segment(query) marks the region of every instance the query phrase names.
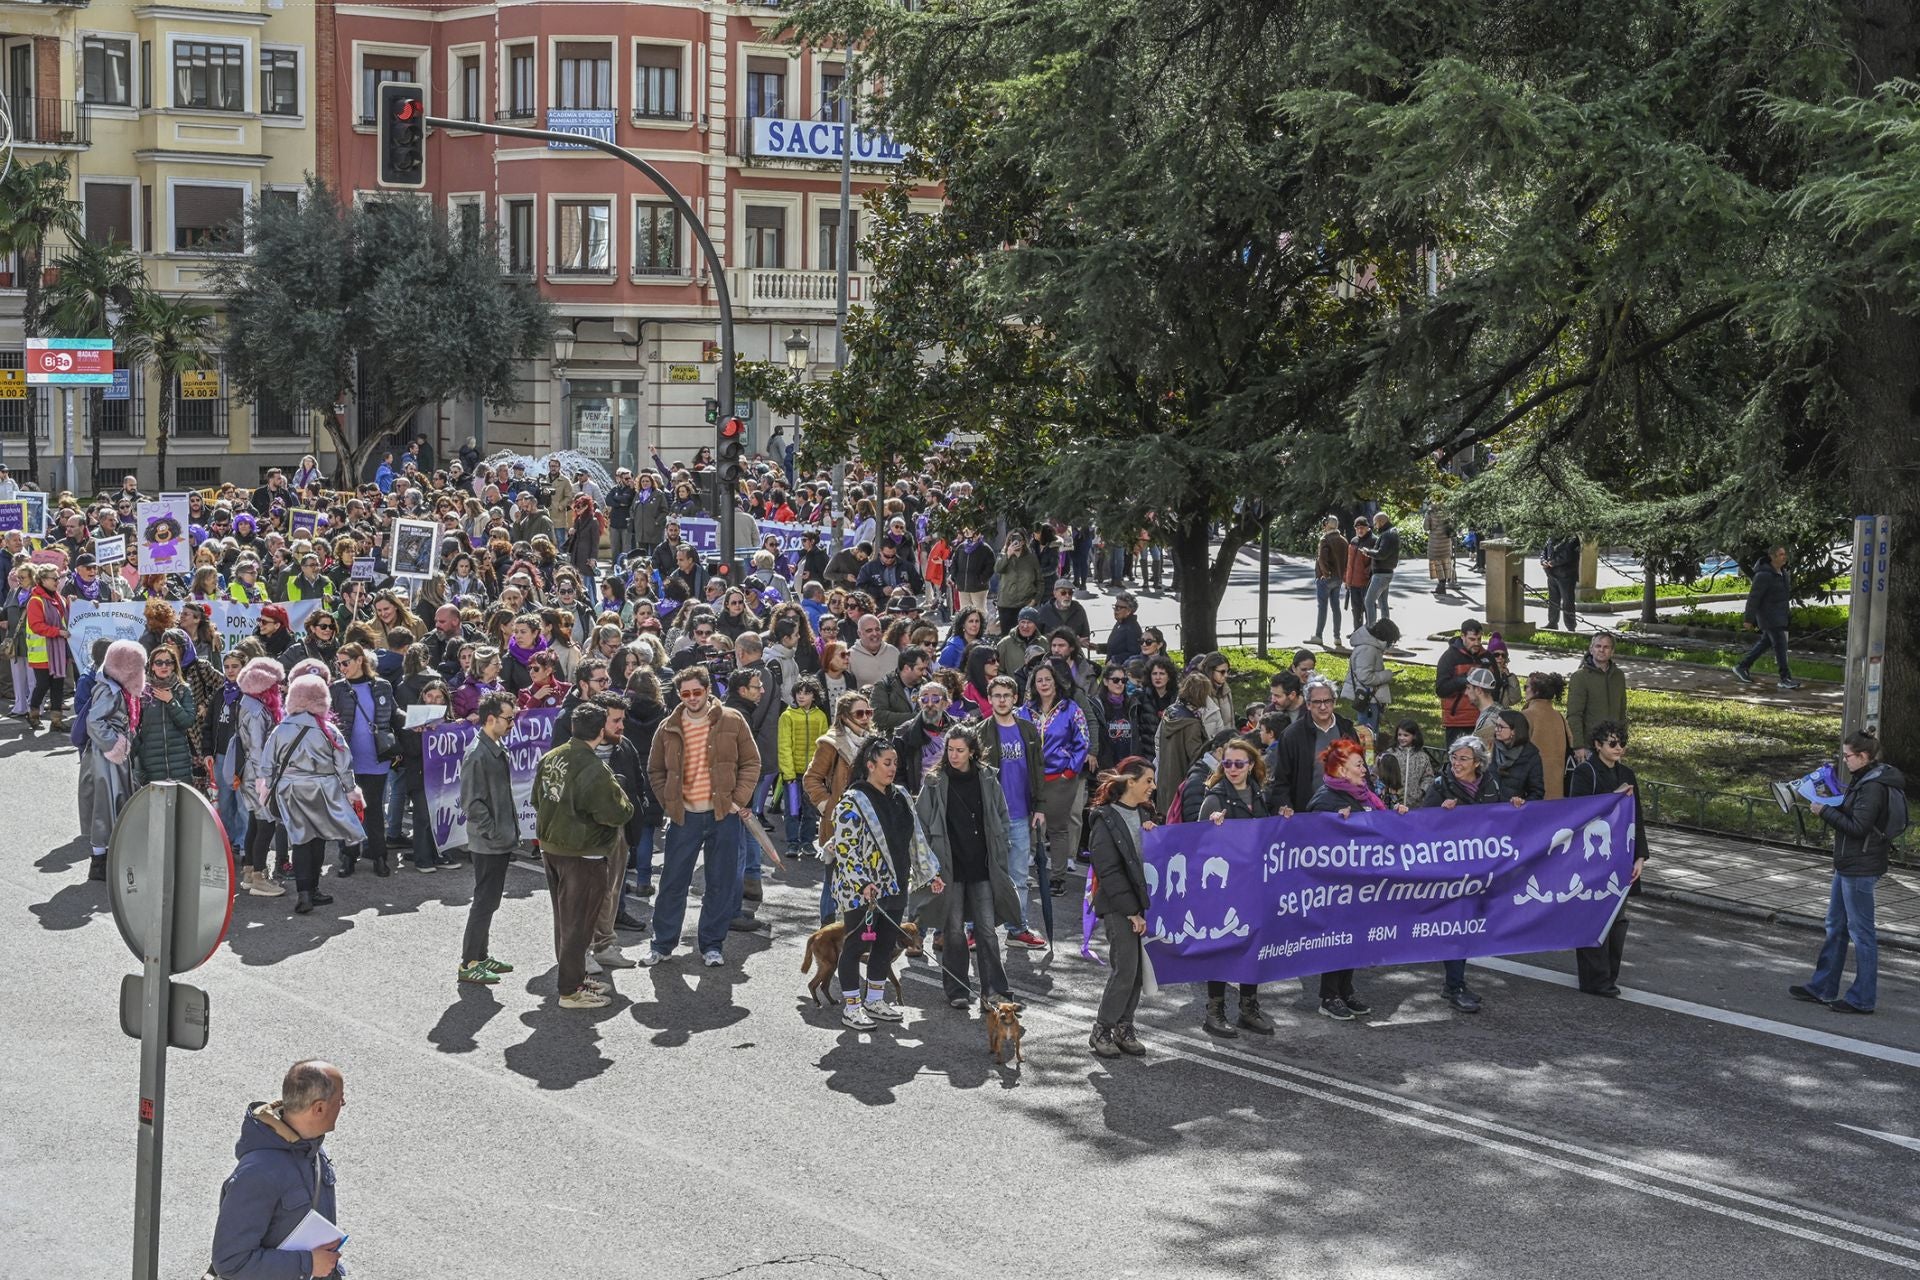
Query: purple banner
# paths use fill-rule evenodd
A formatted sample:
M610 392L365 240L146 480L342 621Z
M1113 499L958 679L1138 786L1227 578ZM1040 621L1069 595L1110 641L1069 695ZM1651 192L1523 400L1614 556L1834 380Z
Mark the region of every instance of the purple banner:
M466 817L460 805L460 776L466 755L480 729L467 721L444 721L418 729L398 731L423 733L424 787L437 849L461 848L467 844ZM523 839L532 840L535 827L531 791L535 767L551 744L558 708L522 710L504 744L508 754L513 788Z
M1604 935L1625 899L1632 875L1634 798L1611 795L1556 801L1420 810L1409 813L1300 814L1287 818L1173 824L1150 831L1142 842L1152 904L1148 912L1148 955L1158 982L1270 982L1340 969L1565 949L1594 944Z

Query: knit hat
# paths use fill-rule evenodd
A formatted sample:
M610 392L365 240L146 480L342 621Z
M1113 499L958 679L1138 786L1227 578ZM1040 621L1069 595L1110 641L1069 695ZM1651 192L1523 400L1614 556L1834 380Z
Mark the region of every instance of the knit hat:
M326 680L319 676L304 673L290 683L286 698L286 709L288 714L310 713L323 718L331 711L330 691Z
M261 619L271 619L277 622L283 631L291 630L290 616L284 606L277 604L268 604L261 607Z
M1018 615L1017 621L1024 622L1033 622L1037 624L1040 620L1040 614L1038 609L1032 606L1022 607Z

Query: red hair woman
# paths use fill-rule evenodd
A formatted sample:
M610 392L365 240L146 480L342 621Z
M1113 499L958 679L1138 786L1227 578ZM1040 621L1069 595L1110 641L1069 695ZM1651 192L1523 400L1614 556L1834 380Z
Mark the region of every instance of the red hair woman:
M1369 784L1364 748L1352 739L1338 739L1319 754L1324 776L1307 807L1309 812L1336 813L1343 819L1350 817L1354 811L1384 811L1390 807ZM1352 969L1344 969L1322 974L1320 984L1321 1014L1337 1020L1347 1020L1370 1013L1372 1007L1356 997ZM1392 811L1403 814L1407 811L1404 805L1395 805Z

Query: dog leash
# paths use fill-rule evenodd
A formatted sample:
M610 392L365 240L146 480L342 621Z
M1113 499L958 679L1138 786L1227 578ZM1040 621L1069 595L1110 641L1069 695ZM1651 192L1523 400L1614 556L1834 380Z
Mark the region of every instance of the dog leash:
M904 928L900 922L894 919L874 902L868 905L867 915L863 923L862 940L870 942L876 940L871 934L871 919L876 913L894 927L901 937L905 937ZM940 970L960 984L971 999L980 996L965 974L956 974L936 957L933 962ZM924 945L922 950L932 953L933 949Z

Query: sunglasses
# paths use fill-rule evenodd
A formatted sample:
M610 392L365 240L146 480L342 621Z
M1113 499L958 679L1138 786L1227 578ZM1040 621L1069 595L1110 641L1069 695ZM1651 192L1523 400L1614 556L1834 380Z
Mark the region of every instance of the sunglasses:
M172 668L176 665L173 659L161 659L155 658L151 664L155 669Z
M693 634L696 639L710 638L715 633L710 629L696 629Z
M1119 687L1125 685L1126 681L1124 677L1115 677L1104 680L1107 685Z
M1251 762L1244 760L1225 760L1221 762L1221 767L1224 769L1237 771L1249 768Z
M317 622L313 624L312 629L317 632L322 631L331 632L336 630L335 625L329 623Z
M852 717L858 719L871 719L874 714L873 710L869 708L862 708L851 712Z

